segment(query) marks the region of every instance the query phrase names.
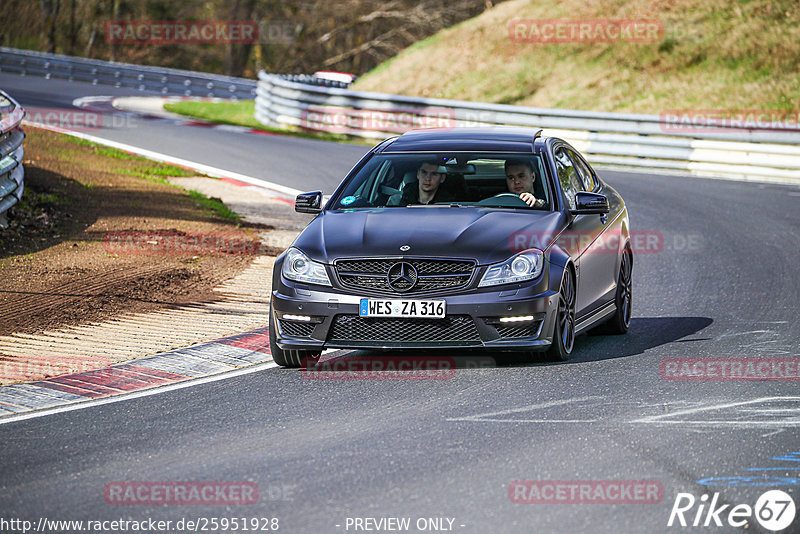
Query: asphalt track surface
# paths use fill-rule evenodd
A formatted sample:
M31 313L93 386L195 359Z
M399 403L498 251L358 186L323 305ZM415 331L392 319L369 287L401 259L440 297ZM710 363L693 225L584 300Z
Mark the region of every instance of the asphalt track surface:
M91 135L239 173L302 190L333 189L345 174L370 147L362 145L333 143L298 137L257 135L197 126L186 126L167 119L149 118L116 112L115 119L107 115L103 129L86 128L79 130ZM34 77L0 73L0 87L27 108L72 110L77 114L71 118L80 120L85 112L72 106L73 100L86 96L164 96L157 93L140 92L132 89L98 85L55 79L50 80Z
M633 319L627 336L580 336L569 363L473 367L469 357L455 354L459 367L448 380L310 380L297 370L273 369L160 394L0 425L0 517L8 519L144 519L280 518L280 532L355 532L353 518L409 517L413 528L418 518L451 518L456 532L598 532L745 531L740 528L666 527L677 493L719 494L719 504L753 504L766 489L783 489L798 503L800 432L800 394L797 381L678 381L662 379L659 366L664 358L798 357L798 338L800 191L797 187L606 171L600 174L626 198L634 231L661 233L661 246L635 254ZM300 188L333 187L365 148L286 137L249 135L175 125L165 121L142 121L136 129L95 134ZM237 506L113 505L104 501L104 484L117 481L251 481L260 487L257 504ZM509 485L515 481L650 480L663 485L663 499L657 504L518 504L509 499ZM79 96L126 93L109 87L0 75L0 85L26 105L59 106ZM767 532L751 517L748 532ZM800 532L800 517L784 532ZM697 506L685 514L692 522Z

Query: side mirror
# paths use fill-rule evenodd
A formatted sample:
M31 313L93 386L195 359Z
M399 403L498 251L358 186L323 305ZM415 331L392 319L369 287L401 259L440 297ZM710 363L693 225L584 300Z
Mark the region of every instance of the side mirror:
M302 193L296 197L295 206L295 211L302 213L311 213L313 214L320 213L322 209L322 203L323 195L321 191L313 191L315 192Z
M608 200L605 196L597 193L585 192L577 192L575 197L576 209L569 210L572 215L599 214L601 215L609 213L610 210Z

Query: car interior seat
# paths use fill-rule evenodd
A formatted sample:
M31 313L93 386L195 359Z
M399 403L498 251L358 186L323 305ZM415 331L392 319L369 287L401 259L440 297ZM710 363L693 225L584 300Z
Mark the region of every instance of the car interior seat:
M392 194L387 200L386 205L389 206L398 206L400 205L404 189L410 183L417 182L416 171L409 171L404 174L403 179L400 185L398 192Z
M442 184L442 188L452 196L456 201L467 201L471 199L468 196L468 189L464 175L460 173L448 173L444 183Z

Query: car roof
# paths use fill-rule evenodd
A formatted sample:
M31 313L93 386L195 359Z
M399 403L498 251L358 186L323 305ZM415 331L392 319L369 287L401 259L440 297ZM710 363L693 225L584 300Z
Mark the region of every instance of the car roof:
M445 151L506 152L534 153L534 140L541 135L542 130L533 128L505 127L457 128L443 128L412 130L388 142L378 150L383 153Z

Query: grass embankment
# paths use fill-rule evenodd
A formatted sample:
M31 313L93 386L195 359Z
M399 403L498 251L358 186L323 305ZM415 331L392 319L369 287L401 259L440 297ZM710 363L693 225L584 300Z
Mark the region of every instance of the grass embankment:
M670 110L709 109L794 111L800 108L800 4L795 0L678 0L668 1L622 0L593 4L580 0L565 0L559 4L540 0L508 0L474 18L447 29L417 43L358 79L352 89L418 96L556 108L660 114ZM509 26L513 20L656 20L664 29L653 42L606 42L545 44L514 42ZM176 113L218 123L240 125L271 132L336 141L349 140L341 135L269 128L254 120L254 101L213 103L186 101L167 104L165 108Z
M167 177L192 176L196 173L68 136L28 127L25 142L25 190L21 202L10 210L9 227L0 230L0 317L0 333L33 332L106 319L123 313L145 311L218 298L212 289L250 265L252 254L218 252L214 236L225 236L225 243L251 242L258 239L258 229L229 210L221 201L171 184ZM195 242L207 235L214 242L205 248L178 245ZM113 245L122 238L130 238L127 248Z
M142 178L182 190L197 203L199 207L212 212L218 216L229 221L237 222L242 218L226 206L218 199L212 198L193 190L188 190L180 186L171 183L165 178L174 177L199 176L199 173L169 164L160 163L113 148L101 145L75 137L65 136L65 140L75 144L90 147L94 154L135 163L115 169L118 173Z
M594 3L572 0L555 3L544 0L508 0L476 17L417 43L360 78L352 89L422 96L555 108L651 113L677 109L773 109L788 111L800 108L800 4L795 0L680 0L665 1L623 0ZM614 42L543 44L512 41L508 24L518 19L550 20L555 19L655 19L663 25L663 36L650 43Z

